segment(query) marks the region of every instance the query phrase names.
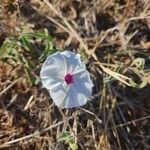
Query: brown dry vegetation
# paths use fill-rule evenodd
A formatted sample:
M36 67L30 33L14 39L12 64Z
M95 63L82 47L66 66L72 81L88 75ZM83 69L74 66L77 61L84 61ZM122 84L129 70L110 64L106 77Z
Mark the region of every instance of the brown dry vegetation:
M77 53L81 53L93 80L94 84L93 95L90 102L81 108L77 108L60 110L54 105L47 91L43 89L40 82L35 85L31 85L28 81L24 73L23 68L19 65L11 65L0 60L0 149L37 149L64 150L69 149L68 143L58 140L57 137L64 132L69 131L78 147L79 150L106 150L110 149L115 150L146 150L150 149L150 88L149 83L141 88L129 87L126 80L125 84L118 80L113 79L106 83L102 80L106 77L106 73L111 74L110 70L114 70L118 61L123 64L118 73L133 78L135 82L139 83L146 80L150 82L150 75L149 71L150 65L150 0L49 0L0 0L0 46L6 38L11 36L16 37L22 33L31 31L34 32L46 28L53 39L53 44L60 49L68 49ZM132 63L137 58L143 58L145 62L145 66L142 74L139 78L132 70ZM38 77L40 68L42 64L37 59L42 50L40 48L34 53L25 54L36 66L33 72ZM108 72L106 68L110 69Z

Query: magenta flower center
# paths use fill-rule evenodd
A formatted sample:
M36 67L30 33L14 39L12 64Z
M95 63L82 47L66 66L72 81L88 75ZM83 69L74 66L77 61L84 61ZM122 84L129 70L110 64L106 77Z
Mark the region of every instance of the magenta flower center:
M64 79L65 79L66 83L69 84L73 83L73 75L69 74L67 74Z

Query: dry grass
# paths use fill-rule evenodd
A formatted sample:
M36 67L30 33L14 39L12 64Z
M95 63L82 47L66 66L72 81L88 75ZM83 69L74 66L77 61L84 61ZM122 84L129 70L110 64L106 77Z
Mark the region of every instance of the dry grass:
M53 39L53 44L59 49L68 49L81 54L91 75L94 84L93 95L90 102L80 108L59 110L53 103L47 91L43 89L41 83L31 85L28 81L21 65L19 64L6 63L0 56L0 149L37 149L64 150L78 147L79 150L91 149L96 150L119 149L117 150L136 149L150 149L150 102L150 89L149 85L150 81L150 62L149 58L150 54L150 5L149 0L120 0L116 1L112 0L64 0L52 1L44 0L4 0L0 7L0 41L0 45L9 36L17 37L26 32L36 32L42 29L46 28ZM39 75L40 68L42 64L38 59L42 53L42 42L34 41L36 51L32 52L22 49L18 51L27 59L31 61L34 65L32 72L37 79ZM61 136L65 136L65 140L61 140Z

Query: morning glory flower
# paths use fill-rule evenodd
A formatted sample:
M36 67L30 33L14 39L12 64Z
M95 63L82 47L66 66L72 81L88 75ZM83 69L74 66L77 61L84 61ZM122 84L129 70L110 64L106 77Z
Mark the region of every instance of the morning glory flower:
M43 86L47 89L51 97L56 105L60 108L67 108L78 107L84 105L89 99L91 95L92 91L93 84L90 78L90 76L86 68L85 64L83 64L82 60L81 62L80 55L69 51L65 51L61 52L57 52L49 56L48 57L44 63L41 69L40 75Z

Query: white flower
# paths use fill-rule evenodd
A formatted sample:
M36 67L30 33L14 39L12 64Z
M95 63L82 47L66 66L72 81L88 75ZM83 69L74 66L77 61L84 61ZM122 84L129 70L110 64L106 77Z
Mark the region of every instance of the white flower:
M91 96L93 84L90 78L90 76L87 70L86 71L86 67L81 61L80 56L79 54L75 54L69 51L64 51L62 52L57 52L54 54L49 56L44 63L41 69L40 75L42 83L43 84L45 88L47 88L49 92L51 97L55 103L59 108L69 108L81 106L85 104L90 97Z

